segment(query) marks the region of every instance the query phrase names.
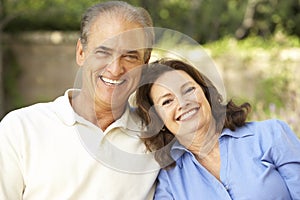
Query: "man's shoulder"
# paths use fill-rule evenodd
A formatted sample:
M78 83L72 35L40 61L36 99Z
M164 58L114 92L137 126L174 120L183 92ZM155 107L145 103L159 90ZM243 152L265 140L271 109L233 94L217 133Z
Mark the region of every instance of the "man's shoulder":
M44 110L48 108L50 103L53 103L51 102L45 102L41 103L37 103L30 105L18 108L9 112L5 117L14 116L19 116L26 115L30 114L35 113L38 111L40 111Z
M61 105L61 102L59 102L62 97L58 97L56 100L52 101L35 103L31 105L24 106L8 112L1 121L1 122L10 119L8 120L25 119L30 119L39 118L42 116L49 115L49 114L54 112L56 106L57 108L60 103Z

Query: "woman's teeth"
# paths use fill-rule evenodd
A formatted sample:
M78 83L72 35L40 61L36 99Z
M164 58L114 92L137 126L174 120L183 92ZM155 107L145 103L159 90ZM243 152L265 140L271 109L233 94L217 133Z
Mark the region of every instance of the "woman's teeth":
M195 109L193 109L188 112L183 114L179 117L177 119L178 121L182 121L187 119L196 113L198 110L196 107Z

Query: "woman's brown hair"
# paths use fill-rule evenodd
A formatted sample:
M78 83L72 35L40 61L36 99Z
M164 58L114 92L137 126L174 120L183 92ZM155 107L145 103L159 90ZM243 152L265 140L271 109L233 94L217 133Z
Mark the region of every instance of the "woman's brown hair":
M150 96L150 92L154 82L164 73L173 70L182 70L192 77L199 85L202 89L210 105L214 119L216 120L216 127L218 132L221 132L224 128L228 128L233 131L238 127L243 126L250 111L251 107L249 103L244 103L238 107L231 99L227 103L223 103L223 99L217 89L210 80L194 67L187 63L179 60L169 59L162 59L147 65L143 71L140 86L137 90L136 94L137 112L147 129L143 138L145 144L149 151L155 152L155 157L161 166L165 167L165 160L170 159L170 150L171 146L175 141L174 136L166 127L162 128L162 122L153 108L153 102ZM168 146L168 148L164 147Z

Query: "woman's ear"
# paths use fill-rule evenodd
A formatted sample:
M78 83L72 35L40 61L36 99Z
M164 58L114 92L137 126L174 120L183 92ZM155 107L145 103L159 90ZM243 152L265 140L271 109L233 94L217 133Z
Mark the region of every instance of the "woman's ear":
M83 46L80 39L78 39L76 47L76 61L79 66L82 66L84 62L85 58L85 54L83 50Z

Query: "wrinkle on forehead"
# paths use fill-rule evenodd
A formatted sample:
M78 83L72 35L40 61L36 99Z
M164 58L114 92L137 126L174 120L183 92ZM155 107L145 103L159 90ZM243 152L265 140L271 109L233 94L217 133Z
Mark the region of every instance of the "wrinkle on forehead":
M108 18L105 16L101 16L95 21L91 27L90 32L90 37L94 37L97 43L110 48L114 47L115 48L121 50L134 50L147 48L146 43L145 30L137 23L124 20L117 17L112 18Z
M106 40L102 42L102 45L107 47L121 51L131 51L143 49L148 48L146 45L145 35L144 34L143 29L133 29L135 30L131 30L123 32L120 34Z
M165 72L159 77L155 80L153 85L150 92L151 98L156 102L163 96L167 94L159 94L158 96L153 95L154 91L153 90L154 87L153 86L158 86L163 88L171 92L166 95L168 95L171 93L172 93L176 94L182 87L193 80L187 73L181 70L171 70L173 71L169 71Z
M154 83L155 84L157 84L170 90L179 84L184 82L184 84L187 82L191 82L189 81L193 80L187 73L181 70L171 70L173 71L168 71L164 73L158 78L157 79Z

